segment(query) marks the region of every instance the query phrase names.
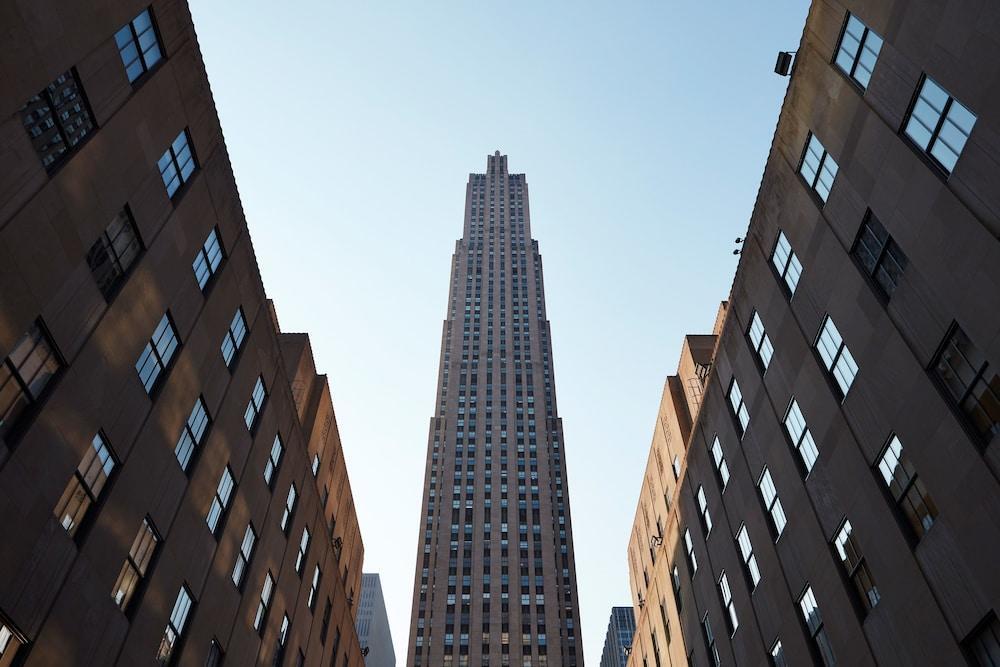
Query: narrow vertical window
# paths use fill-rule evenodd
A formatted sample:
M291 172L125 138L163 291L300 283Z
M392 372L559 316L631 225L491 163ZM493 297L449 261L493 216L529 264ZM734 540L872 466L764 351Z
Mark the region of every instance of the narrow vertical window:
M318 475L320 464L320 457L318 453L315 453L313 459L312 458L311 470L314 477Z
M262 376L258 376L247 407L245 413L245 423L248 430L253 432L267 395Z
M138 376L148 394L152 393L163 372L169 365L179 344L176 331L168 313L164 314L135 365Z
M793 251L787 238L783 231L779 231L777 241L771 257L772 264L788 290L789 295L794 295L803 269L802 265L794 251Z
M775 667L788 667L785 657L782 644L780 640L776 640L772 646L770 651L772 666Z
M125 207L115 217L88 251L87 258L88 265L100 291L105 300L109 302L124 282L125 278L142 251L142 245L129 209Z
M309 547L311 536L307 526L304 526L299 545L295 563L295 572L301 576L303 571Z
M692 580L698 569L697 560L693 545L693 541L689 529L685 529L684 535L684 539L687 561L691 574Z
M209 425L210 421L203 399L199 396L195 402L192 411L183 428L175 448L175 455L182 470L187 471L191 460L196 449L202 442Z
M825 367L831 374L839 391L839 398L843 399L849 390L858 372L858 365L831 318L827 316L824 320L819 334L814 345Z
M903 515L917 540L933 525L937 515L937 508L923 483L919 478L912 463L906 455L901 442L897 436L893 434L878 461L878 469L896 505L897 510Z
M953 404L964 413L968 423L986 444L1000 432L1000 376L992 371L986 357L971 341L956 323L950 331L932 366L933 373Z
M315 605L322 576L322 572L318 564L316 564L313 575L307 600L307 605L311 612L315 609Z
M906 255L875 216L869 211L864 220L851 251L852 256L874 285L880 295L886 299L890 299L898 285L908 262Z
M776 540L782 533L787 521L769 470L765 467L758 482L758 488L764 505L769 517L769 526L772 532L772 537Z
M157 549L160 539L150 520L144 519L134 540L112 591L112 597L118 607L124 611L128 610L130 603L147 574L149 567Z
M755 589L761 578L760 572L746 526L744 523L740 528L737 534L737 541L744 566L744 571L750 584L751 592Z
M822 202L826 203L838 170L838 166L815 134L810 133L803 155L799 171L809 187L815 192Z
M672 467L673 473L675 480L679 480L681 469L681 461L679 456L675 455L672 462Z
M860 602L866 613L878 603L880 595L866 562L854 538L851 523L846 518L834 539L834 547L847 576L855 587Z
M213 638L210 643L208 654L206 655L205 667L220 667L223 663L224 653L218 639Z
M924 75L917 98L906 120L904 132L909 139L948 174L952 172L962 152L977 119L975 115L928 76Z
M718 649L716 645L715 637L711 627L707 612L702 621L703 637L705 641L706 647L711 663L715 667L721 667L721 660Z
M228 464L223 470L219 481L206 518L206 522L212 535L217 535L220 523L228 508L230 503L235 485L235 481Z
M671 577L674 596L678 611L679 613L682 608L681 585L681 581L679 569L675 564L671 572Z
M247 330L242 308L238 308L229 327L225 334L221 347L221 353L227 367L232 367L232 363L237 353L241 348L246 335Z
M872 31L854 15L848 13L845 25L837 51L835 62L840 69L863 89L866 89L872 75L883 41L879 35Z
M819 455L818 448L808 428L803 415L796 400L793 398L791 404L783 422L786 431L795 450L799 453L806 475L812 470Z
M204 242L192 264L193 270L200 289L204 291L209 281L216 273L224 257L224 253L219 238L217 229L213 228Z
M730 385L728 393L728 399L733 415L736 420L736 426L738 434L741 438L745 433L750 420L750 416L748 411L744 402L743 396L735 376Z
M27 638L9 621L2 615L0 615L0 665L8 666L16 664L15 659L18 655L20 649L27 644Z
M276 474L279 468L283 454L283 444L279 434L276 434L269 456L264 468L263 477L266 484L269 488L273 488L274 483L276 479Z
M730 476L728 465L725 459L719 438L716 435L710 447L710 450L715 467L717 475L721 484L723 492L726 489Z
M75 68L61 74L40 92L28 99L20 111L21 122L31 141L33 147L46 170L50 173L80 146L82 141L95 130L96 124Z
M251 561L253 556L257 536L252 523L248 523L244 536L241 542L240 548L237 554L232 574L232 580L237 589L242 590L242 586Z
M39 322L36 322L18 341L0 365L0 436L6 436L18 423L21 417L28 419L45 395L62 366L53 344Z
M325 603L324 610L321 621L320 638L321 644L325 645L326 639L328 635L329 626L332 612L332 601L328 598Z
M151 14L151 10L147 8L140 13L137 17L121 28L115 35L115 40L128 78L130 83L135 81L159 62L162 58L162 52Z
M963 643L967 651L973 658L977 667L994 667L1000 664L1000 623L995 612L991 611L987 617L982 621Z
M702 522L702 526L705 533L706 539L711 532L713 526L711 517L708 506L707 499L703 486L699 485L697 493L697 498Z
M290 485L284 509L279 524L283 533L287 534L290 529L297 503L297 490L294 483Z
M253 628L257 631L262 634L266 619L272 599L274 586L274 580L270 570L266 574L262 587L258 605L255 615L253 624Z
M290 626L290 621L288 615L284 613L281 625L280 624L276 651L273 663L274 667L278 667L282 664L287 644L288 633Z
M193 152L190 146L188 131L184 128L163 154L157 163L166 192L171 199L178 193L182 185L188 182L197 168L197 163Z
M725 618L730 637L733 636L738 628L739 624L731 591L726 573L723 571L720 577L718 584L723 607L726 611Z
M55 516L63 527L71 536L75 535L91 507L97 503L116 466L117 462L100 431L92 440L91 445L68 484L55 510Z
M766 371L773 355L773 347L769 338L766 333L763 323L758 312L754 310L751 318L751 322L747 333L747 337L754 352L756 358L763 371Z
M814 652L821 660L824 667L833 667L836 663L831 644L824 627L820 611L811 587L807 587L799 600L802 615L805 622Z
M166 666L170 663L175 648L184 631L187 619L193 606L193 598L184 584L180 589L163 635L156 659L157 664Z

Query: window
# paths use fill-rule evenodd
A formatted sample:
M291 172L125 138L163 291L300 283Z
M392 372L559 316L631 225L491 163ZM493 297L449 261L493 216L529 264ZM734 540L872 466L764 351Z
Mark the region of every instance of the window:
M739 624L731 591L726 573L723 571L718 583L723 607L726 611L725 619L730 636L734 635L739 626Z
M805 421L797 402L794 398L784 419L784 425L794 447L799 454L807 476L814 466L819 454L818 449Z
M964 642L966 649L979 667L993 667L1000 664L1000 622L993 611L988 616Z
M797 256L792 249L788 240L783 231L779 231L778 238L771 257L772 264L788 289L790 295L794 295L802 272L802 266Z
M297 491L294 483L290 485L288 494L286 498L286 504L279 524L283 532L287 535L290 529L297 502Z
M278 667L282 664L285 652L290 622L288 615L284 613L281 625L280 625L276 651L273 662L274 667Z
M891 297L897 287L908 262L907 257L875 216L868 212L851 251L852 256L865 273L872 281L881 295L887 299Z
M328 598L325 603L324 610L322 617L320 633L320 638L321 644L325 645L326 638L327 638L332 611L332 601Z
M813 648L825 667L833 667L836 663L830 642L825 630L819 608L811 587L807 587L799 600L801 610Z
M675 455L672 462L672 468L675 480L679 480L681 468L681 461L679 455Z
M932 526L937 515L936 506L916 472L914 467L905 453L898 437L893 433L878 462L879 471L898 509L906 519L914 534L918 539Z
M208 415L203 399L199 396L195 402L193 409L183 428L175 448L175 454L182 470L187 471L195 449L201 444L210 423Z
M751 319L750 327L747 332L747 336L752 348L759 363L763 370L766 371L773 355L773 347L770 340L765 331L764 326L758 312L754 309Z
M75 69L70 69L60 75L40 92L28 99L20 111L21 121L43 166L50 172L72 153L95 128L95 122Z
M274 580L270 570L266 574L262 587L258 606L254 617L253 628L262 634L273 593L274 587Z
M750 583L751 592L755 589L761 578L760 572L746 526L744 523L740 528L737 534L737 541L744 565L744 571Z
M242 590L242 585L251 560L253 555L257 536L254 530L252 523L248 523L236 560L232 574L232 580L237 589Z
M164 665L169 664L175 647L183 633L187 619L193 605L193 599L186 586L182 584L163 635L156 659L157 664Z
M693 546L693 542L690 534L690 530L686 529L684 533L684 539L688 565L691 572L692 580L697 570L697 558Z
M127 611L129 604L147 573L160 540L150 520L146 517L143 521L135 538L112 591L112 597L119 608L123 611Z
M718 437L716 436L713 441L710 450L719 480L722 486L723 492L726 488L730 477L728 466Z
M703 486L699 485L697 493L697 498L702 521L702 526L705 532L706 540L710 533L713 525L708 507L707 500Z
M320 457L318 453L315 453L313 459L312 458L311 470L314 477L318 475L320 464Z
M18 654L20 648L28 643L25 636L16 629L13 624L6 619L3 615L0 615L0 664L6 667L12 665L16 664L14 661Z
M217 639L213 638L210 643L209 651L206 657L205 667L220 667L223 663L224 653L220 643Z
M837 66L863 89L867 88L883 42L882 38L872 31L856 17L849 13L843 31L835 60Z
M745 433L750 420L749 413L744 402L742 393L735 377L732 380L728 393L728 399L734 415L737 421L736 425L738 434L741 438Z
M917 98L906 121L904 132L909 139L948 174L952 172L971 132L977 117L929 77L924 75Z
M679 613L682 609L681 586L681 581L678 567L674 564L671 574L674 596L678 611Z
M314 567L314 571L307 600L307 604L311 612L315 609L315 605L322 576L322 572L318 564Z
M986 358L973 344L957 324L952 328L935 360L933 371L948 396L965 415L970 425L985 442L989 442L1000 430L1000 376L992 371Z
M810 133L800 166L799 171L809 187L818 195L822 202L826 202L838 170L838 166L821 143L815 134Z
M703 636L706 644L706 648L712 664L716 667L721 667L721 660L711 627L707 612L702 621Z
M216 536L221 519L227 510L231 500L233 491L235 485L235 481L228 464L223 470L214 496L211 503L206 519L207 524L211 533Z
M247 332L245 321L242 309L238 308L230 325L224 337L221 347L221 353L227 367L231 367L232 363L244 340Z
M780 640L776 640L770 649L772 663L773 667L787 667L782 644Z
M866 612L871 609L878 603L880 596L867 565L853 536L853 531L849 520L845 520L834 539L834 548L848 577L852 582L857 592L861 603Z
M245 423L249 431L253 432L258 417L262 409L266 396L266 391L264 385L262 376L258 376L252 395L245 412Z
M283 451L283 444L280 437L280 434L276 434L270 453L263 472L263 477L265 482L269 488L273 488L273 484L282 459Z
M176 333L168 312L164 314L154 331L152 336L135 365L136 370L142 383L148 394L151 394L162 373L169 365L179 344Z
M163 154L157 163L168 197L173 198L183 184L187 183L198 166L189 143L188 129L184 128Z
M858 366L831 318L827 316L824 321L814 346L821 358L827 370L831 372L839 390L841 399L847 394L858 372Z
M769 523L772 533L772 537L776 540L782 533L787 521L777 494L776 488L771 477L769 470L765 467L758 482L758 488L766 510L769 515Z
M5 436L16 426L20 417L28 415L29 410L37 406L62 366L52 343L39 322L35 322L27 333L23 335L0 365L0 436Z
M143 249L133 220L127 207L119 212L88 251L87 261L98 287L106 301L110 301L123 282L126 275L137 259Z
M162 57L159 41L151 18L150 9L145 9L138 16L123 27L115 35L115 39L129 82L133 82L159 62Z
M295 570L297 574L301 575L304 567L310 541L311 536L307 526L304 526L295 563Z
M199 287L203 292L210 279L216 274L224 256L217 229L213 228L199 250L192 266Z
M68 484L55 510L55 516L71 536L75 535L90 508L97 503L116 466L116 461L101 432L94 436L91 445Z

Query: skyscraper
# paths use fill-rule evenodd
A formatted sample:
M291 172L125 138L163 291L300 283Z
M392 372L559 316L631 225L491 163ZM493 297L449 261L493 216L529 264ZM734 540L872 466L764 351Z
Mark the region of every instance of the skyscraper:
M430 421L407 664L413 667L464 665L554 665L570 667L582 663L572 537L561 421L557 413L549 322L546 318L541 259L537 243L530 236L530 213L525 175L508 173L506 155L489 155L486 174L471 174L466 189L464 230L453 255L447 317L444 324L434 418Z
M635 619L632 607L612 607L606 637L601 659L600 667L626 667L635 628Z
M377 573L363 573L356 622L358 637L364 654L366 667L395 667L396 662L391 633L380 578Z

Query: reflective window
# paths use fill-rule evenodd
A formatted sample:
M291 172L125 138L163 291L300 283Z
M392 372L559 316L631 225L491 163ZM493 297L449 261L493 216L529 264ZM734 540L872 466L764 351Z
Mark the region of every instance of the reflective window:
M173 198L183 184L187 183L197 167L197 163L190 145L187 129L183 129L163 154L157 164L169 198Z
M304 526L299 545L295 563L295 572L301 575L303 571L310 542L311 536L307 526Z
M104 298L109 301L123 283L126 275L143 250L133 221L128 209L124 208L115 217L88 251L87 258L88 265Z
M274 584L274 580L270 571L267 571L262 587L260 597L253 624L254 629L262 634L267 614L269 609L273 594Z
M43 90L30 98L20 110L21 122L31 141L33 147L45 168L50 172L72 153L97 126L87 103L75 69L70 69L59 76Z
M799 170L809 186L819 197L825 203L828 197L838 170L838 166L814 133L810 133Z
M861 226L857 239L851 251L852 255L885 298L890 298L897 287L908 262L907 257L875 216L869 212Z
M156 663L160 665L168 665L171 661L174 649L182 635L189 615L193 605L193 599L186 586L182 586L179 592L163 635L156 659Z
M742 524L737 534L737 540L744 566L745 572L751 584L751 590L755 589L761 578L760 572L746 526Z
M242 589L242 585L251 560L253 555L257 536L254 530L252 523L248 523L236 560L232 574L232 580L234 584L238 589Z
M697 493L697 498L702 521L702 525L706 538L710 533L713 526L712 521L708 507L707 500L703 486L699 485Z
M705 641L706 647L711 663L715 667L721 667L721 658L716 643L714 634L711 627L707 612L702 621L703 637Z
M846 519L834 539L834 548L848 577L853 584L857 592L859 600L866 611L874 607L880 599L880 595L864 558L854 537L851 523Z
M995 612L991 612L988 616L973 632L964 642L968 651L972 656L977 667L994 667L1000 664L1000 623Z
M825 631L821 614L811 587L807 587L805 591L798 601L814 649L825 667L833 667L836 663L830 641Z
M728 465L725 459L719 438L716 436L711 444L710 449L718 477L724 491L728 483L730 476Z
M773 667L788 667L788 664L785 658L782 644L780 640L776 640L771 649L771 658Z
M255 386L252 392L251 397L245 412L245 423L248 430L253 431L266 398L266 392L263 381L262 376L258 376Z
M858 372L858 366L832 319L828 315L824 321L815 345L816 349L826 368L832 375L840 392L840 398L846 396Z
M763 323L758 312L754 310L751 318L751 322L747 334L749 340L752 348L758 361L765 371L768 367L773 354L773 347L770 340L765 331Z
M152 393L161 374L169 364L179 344L176 332L170 319L169 313L165 313L155 329L150 340L135 365L136 370L147 393Z
M241 308L238 308L230 325L224 337L221 347L221 352L226 366L230 367L246 336L246 326L244 316Z
M215 274L224 256L217 230L213 228L200 249L192 265L194 273L200 289L204 290L209 281Z
M758 488L769 516L769 525L772 531L772 535L776 540L782 533L787 521L774 484L769 471L765 466L758 482Z
M750 420L750 416L743 399L743 396L737 381L734 376L729 389L728 397L733 413L737 420L737 432L741 438L745 432Z
M935 360L933 370L939 382L955 405L966 415L969 423L986 443L1000 432L1000 376L991 369L986 357L971 341L960 327L954 325Z
M905 452L901 442L896 435L892 435L878 462L878 469L898 509L903 514L918 540L933 524L937 515L937 509L927 490Z
M159 62L163 58L159 42L149 9L145 9L138 16L123 27L115 35L115 40L129 81L133 82Z
M684 539L688 565L691 572L692 579L697 571L698 565L696 555L693 546L693 542L690 534L690 530L686 529L684 533Z
M220 521L228 508L232 497L233 490L235 486L235 480L228 465L223 470L208 512L206 519L210 532L217 534Z
M718 584L723 607L726 611L725 618L730 636L734 635L738 628L739 624L731 591L726 573L722 572Z
M800 456L806 473L810 472L818 458L818 448L807 426L806 422L797 402L794 398L784 419L784 426L793 445Z
M287 535L291 525L297 503L297 490L294 484L291 484L286 499L286 503L279 524L283 532Z
M280 437L280 434L276 434L263 473L264 480L268 487L273 488L273 483L275 479L275 474L279 468L283 453L283 444Z
M840 69L863 88L867 87L877 60L883 41L877 34L872 31L854 15L848 13L845 27L837 52L835 62Z
M779 231L778 238L771 257L771 262L784 282L790 294L794 294L802 272L802 266L791 247L789 242L783 231Z
M195 449L201 444L210 422L203 399L198 397L190 414L183 428L175 448L175 455L182 470L187 471Z
M159 538L149 519L145 518L135 538L112 591L112 597L119 609L126 610L145 576L158 546Z
M43 397L47 388L62 366L52 343L40 324L36 322L18 341L0 365L0 436L6 436L16 424L21 416L29 413L29 409L35 406Z
M311 612L314 610L322 575L322 571L317 563L314 569L309 593L307 599L307 604Z
M925 75L922 81L917 99L909 115L905 125L905 134L946 172L950 174L953 170L977 119L973 114L932 79Z
M75 535L90 508L97 503L116 466L116 461L102 434L98 433L92 440L91 445L67 486L55 510L55 516L70 535Z

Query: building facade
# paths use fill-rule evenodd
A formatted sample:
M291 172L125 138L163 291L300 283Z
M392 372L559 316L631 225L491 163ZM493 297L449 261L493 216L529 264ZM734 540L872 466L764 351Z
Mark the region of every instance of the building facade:
M541 258L537 242L531 238L527 185L523 174L508 174L506 155L489 155L486 174L471 174L466 189L464 231L453 254L447 318L443 324L441 355L434 416L430 422L407 663L412 667L582 664L574 558L561 421L556 408L550 328L546 317Z
M635 628L635 619L632 607L612 607L601 660L600 667L626 667Z
M366 667L395 667L396 662L392 639L380 578L377 573L363 573L356 623L359 641L364 655Z
M638 620L630 665L691 664L991 665L1000 662L1000 580L996 566L1000 529L993 517L1000 506L1000 241L1000 17L993 3L817 0L811 6L721 328L704 355L700 404L693 409L684 393L683 370L667 382L629 548L629 572Z
M148 665L363 664L354 627L353 597L360 588L363 548L326 377L316 373L307 336L281 332L262 283L188 8L183 0L109 1L70 5L46 1L0 8L5 44L0 57L0 354L0 519L4 526L0 566L0 665Z

